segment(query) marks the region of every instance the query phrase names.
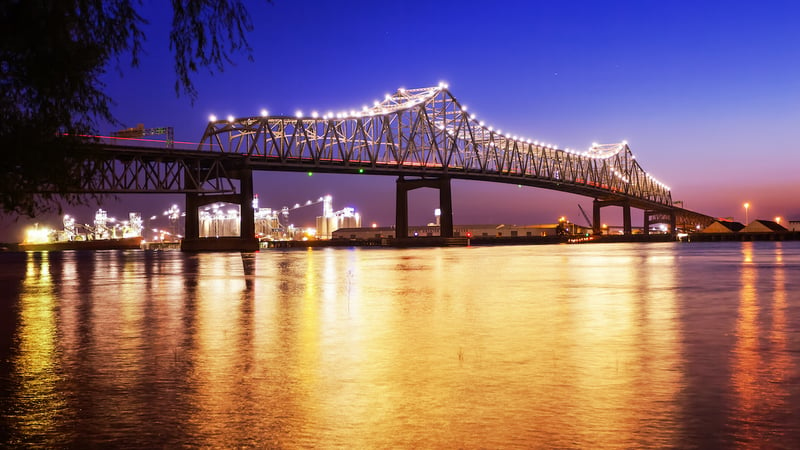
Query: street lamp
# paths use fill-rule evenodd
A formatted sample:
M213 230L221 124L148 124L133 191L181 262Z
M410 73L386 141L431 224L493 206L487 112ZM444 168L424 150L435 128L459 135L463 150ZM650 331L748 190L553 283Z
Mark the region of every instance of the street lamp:
M177 234L177 222L181 216L181 212L177 204L173 204L168 210L163 212L163 215L168 217L171 227L171 231L173 231L169 234L173 236Z
M747 203L744 203L745 213L746 214L745 225L749 224L749 218L748 211L750 206L749 202L745 202Z

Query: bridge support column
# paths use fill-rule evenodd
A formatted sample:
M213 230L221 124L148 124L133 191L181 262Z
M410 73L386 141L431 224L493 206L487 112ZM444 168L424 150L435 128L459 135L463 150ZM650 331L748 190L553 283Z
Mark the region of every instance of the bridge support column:
M622 204L623 212L623 233L626 235L632 235L631 212L631 208L629 203Z
M407 180L402 176L397 178L396 193L396 239L403 239L408 238L408 192L412 190L425 187L439 189L439 197L441 214L440 219L440 237L449 238L453 237L453 228L452 199L450 181L450 177L444 177L433 179L421 179Z
M408 237L408 198L407 194L409 189L406 186L404 177L400 176L397 180L396 193L396 224L395 228L396 234L395 239L403 239Z
M623 233L626 235L631 235L632 233L631 206L629 201L623 200L601 200L595 199L593 203L593 234L602 234L603 230L601 222L601 217L600 208L607 206L620 206L623 210Z
M678 230L677 229L677 218L676 214L673 209L673 211L670 211L669 215L669 219L670 233L673 235L677 235Z
M660 211L652 210L646 210L644 213L644 230L645 234L650 234L650 227L654 224L662 224L662 230L667 230L671 234L677 234L677 216L674 210L664 210Z
M185 236L181 243L181 249L185 251L256 251L259 247L259 242L255 236L254 211L252 203L253 199L253 182L251 169L242 169L238 170L231 170L230 176L240 181L239 193L227 194L215 194L203 195L195 193L186 194L186 221ZM236 204L240 205L240 217L239 236L200 237L199 216L199 207L214 202L223 202ZM197 188L197 186L187 186L187 188Z
M441 178L439 185L440 214L440 236L446 238L453 238L453 217L452 210L451 187L449 178Z
M201 205L199 194L187 193L185 197L185 222L184 239L199 239L199 214L198 210Z
M253 204L254 199L252 169L244 169L240 171L240 194L241 198L240 203L240 236L243 241L256 240L256 250L258 247L258 242L255 236L255 222Z
M601 202L596 199L593 202L593 220L592 224L593 230L593 234L597 235L602 234L601 213L600 214Z

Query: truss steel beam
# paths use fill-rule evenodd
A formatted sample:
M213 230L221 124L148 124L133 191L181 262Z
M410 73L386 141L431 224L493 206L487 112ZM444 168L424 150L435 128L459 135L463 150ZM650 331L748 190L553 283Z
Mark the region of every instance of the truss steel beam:
M232 180L237 179L236 172L246 165L243 157L235 155L211 154L206 152L171 150L113 145L96 144L88 146L80 156L81 162L79 172L75 175L81 182L74 192L79 193L117 194L124 193L214 193L221 194L237 192L237 187ZM49 188L43 187L40 192L47 192Z
M605 200L628 200L635 208L668 209L672 207L670 189L643 171L627 143L596 145L585 151L563 149L503 133L477 121L444 86L430 88L399 90L373 106L362 110L306 116L249 117L209 122L198 150L216 153L247 155L253 167L268 170L342 172L363 170L371 174L422 176L441 176L528 185L575 193Z

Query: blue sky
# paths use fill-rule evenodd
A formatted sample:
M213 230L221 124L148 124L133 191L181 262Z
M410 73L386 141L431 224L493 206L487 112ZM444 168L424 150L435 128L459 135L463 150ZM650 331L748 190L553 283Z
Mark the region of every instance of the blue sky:
M151 22L141 67L107 72L107 90L115 100L114 114L127 126L174 126L178 140L198 141L210 114L247 116L266 108L273 114L292 114L296 109L325 111L359 108L398 88L427 87L446 81L454 95L482 120L510 132L572 148L587 148L591 143L628 141L643 168L672 187L673 199L685 201L686 207L711 215L744 220L743 202L751 202L750 218L800 218L800 200L797 171L800 166L800 37L800 3L725 1L684 2L628 1L407 1L403 2L351 1L329 2L276 0L272 3L248 1L254 30L249 36L254 62L238 54L223 73L200 72L194 78L199 95L194 103L174 93L175 75L166 37L170 20L167 2L145 2L142 15ZM581 223L577 203L590 207L591 199L539 189L455 180L452 188L456 223L542 223L565 215ZM254 181L263 206L281 207L332 193L335 207L356 206L368 221L390 226L394 216L394 178L262 173ZM124 197L103 207L120 216L134 209L153 215L183 199L179 196ZM411 224L431 221L437 193L425 190L411 194ZM23 224L4 219L0 240L14 240ZM298 216L297 221L312 220L317 210ZM636 210L633 222L642 222Z

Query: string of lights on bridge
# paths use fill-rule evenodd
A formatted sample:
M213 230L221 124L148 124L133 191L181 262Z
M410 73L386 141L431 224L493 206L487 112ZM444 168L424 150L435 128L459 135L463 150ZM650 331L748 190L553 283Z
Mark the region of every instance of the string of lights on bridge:
M386 92L383 103L375 99L372 109L365 104L360 111L352 109L334 113L330 111L320 116L317 110L312 111L310 117L305 116L302 110L297 110L294 117L299 120L326 120L370 117L412 107L423 103L443 91L448 90L449 86L446 82L440 82L436 88L424 88L409 90L402 87L398 89L397 93L404 97L394 96ZM594 159L608 159L628 147L628 142L624 140L617 144L604 144L592 143L588 150L583 151L567 148L561 149L556 145L508 133L503 134L501 129L495 130L493 126L487 126L484 121L478 121L476 114L471 113L468 117L470 121L489 132L494 133L508 140L518 143L532 145L550 150L559 151L572 155ZM647 178L653 183L669 191L670 187L648 173ZM626 183L630 183L629 179L622 173L612 168L613 175ZM467 105L462 105L454 99L461 112L466 115L468 110ZM268 109L262 109L259 115L263 118L270 118ZM237 120L233 115L227 115L227 121L232 123ZM218 118L213 114L209 116L210 123L217 122ZM425 95L408 95L409 92L420 92ZM496 142L488 142L489 146L497 147ZM444 130L444 125L439 125L439 130ZM637 158L631 151L631 159ZM450 130L446 130L450 135L454 133ZM401 99L409 100L401 103Z

